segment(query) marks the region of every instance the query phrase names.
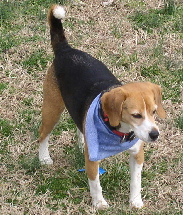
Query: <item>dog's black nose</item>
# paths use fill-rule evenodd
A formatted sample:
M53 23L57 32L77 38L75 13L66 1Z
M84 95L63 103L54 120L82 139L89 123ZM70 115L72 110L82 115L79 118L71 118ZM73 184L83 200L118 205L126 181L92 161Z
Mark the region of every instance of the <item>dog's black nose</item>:
M158 130L154 130L156 129L152 130L149 134L150 138L154 141L158 138L159 134Z

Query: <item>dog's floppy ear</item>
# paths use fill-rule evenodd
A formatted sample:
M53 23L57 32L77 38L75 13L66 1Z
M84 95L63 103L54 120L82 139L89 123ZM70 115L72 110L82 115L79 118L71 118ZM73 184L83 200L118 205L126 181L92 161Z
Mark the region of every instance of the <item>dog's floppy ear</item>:
M126 94L124 90L123 89L118 87L118 88L113 89L110 91L103 94L101 98L102 108L105 114L106 113L108 116L110 125L114 127L118 126L120 122L121 118L122 110L123 101L124 102L126 98Z
M154 94L155 102L157 106L157 113L160 118L164 119L166 116L165 110L163 109L162 102L162 91L160 86L155 84L153 84L153 89L152 89Z

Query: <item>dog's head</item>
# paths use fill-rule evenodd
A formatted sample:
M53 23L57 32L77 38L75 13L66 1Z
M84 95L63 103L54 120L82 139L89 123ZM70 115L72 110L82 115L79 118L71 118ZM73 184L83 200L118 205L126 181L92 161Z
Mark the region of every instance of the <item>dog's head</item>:
M155 112L161 118L165 118L166 114L162 106L162 100L161 89L159 85L153 84L149 82L139 82L135 83L132 83L124 85L120 87L115 88L103 94L101 98L102 108L104 112L108 115L110 125L116 127L121 123L126 123L138 138L146 142L155 141L159 135L159 131L158 127L155 123Z

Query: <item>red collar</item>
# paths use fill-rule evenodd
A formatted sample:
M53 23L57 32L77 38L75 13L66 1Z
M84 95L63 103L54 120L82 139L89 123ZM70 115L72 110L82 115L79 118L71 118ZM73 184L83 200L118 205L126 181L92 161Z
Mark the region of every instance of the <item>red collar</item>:
M113 133L121 137L121 142L128 141L130 141L134 139L135 137L135 135L133 131L132 131L128 133L124 133L117 130L116 127L113 127L110 125L108 115L105 113L103 113L103 119L105 123L110 129Z

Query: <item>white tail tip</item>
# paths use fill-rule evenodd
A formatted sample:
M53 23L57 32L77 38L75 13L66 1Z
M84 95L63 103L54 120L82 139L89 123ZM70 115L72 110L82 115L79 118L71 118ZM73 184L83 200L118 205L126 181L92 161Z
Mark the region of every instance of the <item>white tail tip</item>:
M54 9L53 10L53 16L58 19L62 19L65 18L65 10L62 6L56 5Z

